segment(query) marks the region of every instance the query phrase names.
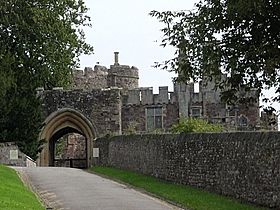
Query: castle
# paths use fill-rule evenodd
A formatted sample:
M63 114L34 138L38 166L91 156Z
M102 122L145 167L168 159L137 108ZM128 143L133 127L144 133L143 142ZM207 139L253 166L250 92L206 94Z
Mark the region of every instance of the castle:
M138 87L139 76L137 68L119 64L118 54L116 51L114 64L108 69L104 66L96 65L93 69L88 67L83 70L73 70L72 85L69 89L55 88L51 90L38 89L38 94L41 98L42 104L42 114L44 118L43 126L38 139L45 139L44 148L40 154L39 165L44 166L55 166L88 167L92 164L94 153L92 149L96 139L108 134L115 135L137 133L154 133L169 132L172 125L178 123L180 118L199 118L204 119L211 123L221 123L227 131L251 131L263 129L270 130L277 130L277 119L275 115L262 113L261 118L259 112L259 99L256 91L239 93L241 99L244 96L252 98L249 104L238 103L231 105L224 103L220 96L221 90L215 88L214 82L202 80L199 85L199 92L195 92L194 83L174 83L174 91L169 91L167 86L159 87L159 93L154 95L152 87Z
M182 83L174 83L174 92L170 92L167 86L159 87L159 94L153 94L153 88L149 87L139 87L138 82L139 76L137 68L119 64L119 52L114 53L115 60L108 70L105 66L96 65L94 69L87 67L83 70L75 70L73 73L73 89L82 89L87 90L113 88L120 88L122 94L121 121L122 133L133 132L139 133L157 131L168 131L173 124L177 123L180 118L201 118L213 123L218 123L223 125L228 131L239 130L258 130L262 128L269 130L277 130L276 116L268 116L264 112L260 118L259 101L256 91L247 92L246 94L253 98L249 104L241 104L229 105L223 102L220 97L221 89L215 89L214 81L210 82L201 81L199 84L199 92L195 92L193 83L186 84Z

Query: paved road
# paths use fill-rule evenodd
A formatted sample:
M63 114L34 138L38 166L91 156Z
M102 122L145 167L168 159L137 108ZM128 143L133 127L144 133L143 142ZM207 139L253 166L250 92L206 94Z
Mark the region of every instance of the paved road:
M86 210L162 210L179 209L162 201L139 192L126 186L79 169L67 168L38 167L36 168L20 168L14 168L19 171L24 179L32 185L40 196L48 205L50 207L57 209Z

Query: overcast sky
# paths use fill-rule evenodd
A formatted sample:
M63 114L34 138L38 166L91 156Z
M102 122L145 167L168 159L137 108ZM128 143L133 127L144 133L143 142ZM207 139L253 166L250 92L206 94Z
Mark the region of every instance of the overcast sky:
M119 63L125 65L136 66L139 70L139 77L140 75L139 85L143 87L153 87L157 93L158 86L168 86L173 90L172 78L175 74L153 68L154 62L160 62L172 58L174 53L171 47L164 48L159 46L162 38L162 34L159 30L164 26L156 19L148 15L150 11L155 10L161 11L172 10L191 10L197 0L143 0L139 1L125 0L85 0L86 5L91 10L87 13L92 19L92 27L85 30L87 42L93 45L94 49L94 55L86 56L81 56L81 68L88 66L92 67L98 62L102 65L109 67L114 61L113 51L119 51Z
M139 85L142 87L154 87L154 92L158 92L158 86L169 86L169 90L173 90L172 78L176 74L153 68L154 62L160 62L172 58L174 52L171 47L164 48L159 46L162 38L162 33L160 30L164 25L160 24L157 19L148 15L150 11L155 10L160 11L173 10L190 10L194 8L194 4L199 0L143 0L139 1L125 0L84 0L89 10L88 14L92 20L92 28L86 28L85 31L87 40L94 48L94 55L86 56L81 56L81 68L88 67L93 67L98 62L108 68L114 61L114 57L113 52L119 51L119 63L125 65L136 66L139 70ZM266 91L266 95L274 95L273 91ZM280 109L279 103L274 103L275 108Z

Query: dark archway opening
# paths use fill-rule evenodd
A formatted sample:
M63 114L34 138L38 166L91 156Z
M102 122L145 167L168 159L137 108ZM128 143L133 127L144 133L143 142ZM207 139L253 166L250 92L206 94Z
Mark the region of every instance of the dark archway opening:
M87 168L88 164L87 149L87 140L85 136L77 130L71 127L66 127L54 133L54 135L50 138L49 147L50 154L49 159L49 166L60 167L83 168Z
M96 136L98 136L96 128L92 122L85 117L82 113L73 109L67 108L63 108L52 113L46 118L44 122L44 126L41 131L39 135L39 139L43 139L46 141L37 161L39 166L54 166L55 143L62 137L67 134L74 133L79 134L84 136L86 140L86 164L87 164L86 168L90 167L92 163L92 153L93 141ZM77 167L76 164L77 161L72 160L73 167Z

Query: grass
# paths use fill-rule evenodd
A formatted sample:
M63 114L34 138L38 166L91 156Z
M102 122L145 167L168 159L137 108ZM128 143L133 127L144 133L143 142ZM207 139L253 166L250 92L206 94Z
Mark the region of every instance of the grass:
M127 183L132 186L143 189L148 192L165 199L176 203L182 206L182 207L194 210L249 210L266 209L264 208L256 207L252 205L241 203L238 201L225 196L223 196L212 193L207 192L200 189L195 188L183 185L174 184L157 179L152 177L129 171L122 170L114 168L104 167L94 167L90 169L90 170L96 173L106 175L106 176L122 182Z
M21 210L25 209L30 210L41 210L45 209L34 194L24 185L18 176L16 172L12 169L0 164L0 209L7 210Z

